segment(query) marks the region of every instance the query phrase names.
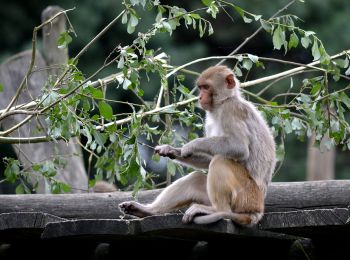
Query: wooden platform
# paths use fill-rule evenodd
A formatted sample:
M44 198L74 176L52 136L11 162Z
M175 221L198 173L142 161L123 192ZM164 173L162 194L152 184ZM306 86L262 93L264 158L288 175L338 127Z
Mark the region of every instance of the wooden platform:
M79 248L90 253L85 256L91 259L101 259L93 256L98 253L112 257L118 252L126 257L131 256L123 249L128 248L134 256L141 256L149 254L156 258L149 250L164 251L177 251L173 254L182 259L192 259L199 252L207 252L196 259L210 259L215 251L224 252L232 250L246 254L252 257L266 257L279 259L290 258L294 254L308 256L303 259L325 259L329 256L342 256L349 255L346 244L350 235L349 217L350 181L322 181L320 182L285 183L275 183L270 186L266 202L266 213L258 225L252 228L245 228L237 225L228 220L224 220L208 225L185 224L181 223L182 213L141 218L132 218L122 215L117 206L119 202L131 199L131 193L119 192L100 194L33 195L0 195L0 244L8 245L12 248L40 247L52 251L54 246ZM143 202L152 201L161 190L139 192L139 200ZM24 251L5 250L4 252L11 252L11 257ZM135 249L130 249L131 245L135 245ZM61 257L63 252L56 252ZM0 258L2 250L0 245ZM160 248L154 245L162 245Z

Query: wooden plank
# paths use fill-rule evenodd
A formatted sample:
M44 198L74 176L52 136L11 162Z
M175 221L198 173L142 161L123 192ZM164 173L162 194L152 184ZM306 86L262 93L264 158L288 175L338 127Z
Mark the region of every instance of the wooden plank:
M329 208L345 208L349 206L350 190L350 180L327 180L323 181L290 182L273 183L269 186L265 203L266 212L280 212L298 210L306 209Z
M39 212L18 212L14 213L4 213L0 214L0 230L15 229L29 228L33 229L43 229L48 223L55 222L65 221L65 219L50 214Z
M114 192L110 193L88 194L77 194L43 195L38 194L28 195L0 195L0 213L15 212L19 212L23 211L30 212L44 212L65 218L96 219L116 219L120 217L121 213L118 208L118 203L128 200L133 200L131 192ZM331 181L300 182L284 183L274 183L270 185L267 195L266 204L266 212L282 212L299 210L337 208L345 208L349 205L350 191L350 181L346 180L335 180ZM159 194L161 190L154 190L150 191L141 191L138 195L138 200L144 203L149 203Z
M297 237L256 229L258 228L246 228L236 225L227 219L214 224L208 225L182 224L182 214L168 214L166 215L153 216L140 219L85 219L66 221L62 222L48 223L42 235L42 239L63 238L87 238L91 240L110 239L123 239L127 238L138 239L142 238L153 239L165 238L169 239L196 240L213 240L227 238L237 238L285 240L295 240Z
M278 212L266 213L260 222L258 228L263 230L267 230L305 237L313 238L314 237L320 238L331 237L339 237L344 235L348 236L350 232L350 223L349 225L350 212L348 208L335 208L333 209L326 209L304 210L285 212Z
M23 240L27 240L40 239L42 232L48 223L55 222L66 221L62 218L41 212L17 212L13 213L6 213L0 214L0 242L9 242Z

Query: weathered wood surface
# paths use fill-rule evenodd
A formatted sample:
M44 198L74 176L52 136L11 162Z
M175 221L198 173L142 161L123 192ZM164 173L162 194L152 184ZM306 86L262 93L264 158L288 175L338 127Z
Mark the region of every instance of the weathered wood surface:
M50 66L47 73L55 78L59 76L62 71L62 65L67 64L68 60L68 48L58 48L57 43L58 38L62 32L66 31L66 17L62 14L56 18L50 23L43 27L42 33L43 37L43 54L46 62L48 66ZM55 15L64 10L58 6L49 6L43 10L41 17L42 23L48 20Z
M15 229L27 229L25 228L34 229L44 229L48 223L60 222L65 220L62 218L45 213L39 212L18 212L16 213L6 213L0 214L0 230Z
M327 209L305 210L286 212L279 212L267 213L259 224L252 228L241 227L228 220L224 220L208 225L182 224L182 214L168 214L143 218L127 219L64 219L49 214L37 212L22 212L4 213L0 214L0 241L6 241L15 239L23 239L17 234L24 234L25 238L42 239L65 238L83 238L97 241L101 239L105 241L128 238L137 239L157 239L161 238L206 241L213 241L228 238L232 239L247 238L245 239L293 240L303 237L322 239L348 236L350 232L350 227L347 221L349 218L349 209L345 208L338 208L334 209Z
M74 238L83 237L91 239L112 238L121 238L125 237L136 238L172 238L192 240L213 240L227 236L231 238L246 238L284 240L293 240L297 237L267 231L259 230L255 228L246 228L238 226L228 220L224 220L214 224L208 225L182 224L182 214L167 214L165 215L148 217L141 219L88 219L72 220L60 222L48 223L42 234L42 238L46 239L57 238Z
M68 162L65 169L59 170L56 177L60 180L69 184L73 187L72 193L77 193L87 188L87 176L82 156L81 148L75 143L75 139L71 139L69 143L63 141L32 144L20 144L14 145L14 149L20 161L24 168L28 168L33 163L41 162L46 159L52 159L56 154L63 155ZM43 42L46 61L39 52L36 52L34 71L27 79L27 85L20 95L16 104L20 104L32 101L41 95L42 88L44 87L49 75L55 77L59 70L59 66L66 64L68 59L67 50L60 50L57 46L57 38L60 33L65 30L65 16L61 15L50 24L44 27L44 33ZM3 63L0 67L0 83L4 85L4 90L0 97L0 108L5 108L9 103L27 72L32 56L31 50L16 55ZM46 124L43 117L34 117L32 120L10 135L16 137L43 136L46 132ZM27 115L18 115L8 117L0 121L0 126L5 130L21 122ZM45 20L62 10L57 7L49 7L44 10L42 15ZM38 193L44 193L48 192L45 182L40 178ZM42 129L42 132L38 133L38 129Z
M344 235L349 236L350 230L350 225L348 221L350 217L350 210L347 208L335 208L331 209L325 209L303 210L284 212L278 212L266 213L258 225L258 229L266 230L305 237L309 237L328 238L332 237L337 238Z
M128 200L132 200L131 192L111 192L113 193L85 194L77 194L43 195L38 194L28 195L0 195L0 213L17 212L43 212L65 218L84 218L99 219L103 218L114 219L118 218L121 214L118 207L118 203ZM336 208L345 208L349 206L350 200L350 181L346 180L334 180L332 181L298 182L280 183L272 183L268 190L266 201L266 212L287 212L301 210ZM161 190L154 190L150 191L141 191L138 195L138 200L144 203L149 203L159 194Z

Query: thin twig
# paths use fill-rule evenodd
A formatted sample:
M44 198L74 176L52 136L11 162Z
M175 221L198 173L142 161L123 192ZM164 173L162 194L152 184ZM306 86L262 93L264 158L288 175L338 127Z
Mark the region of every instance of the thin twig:
M255 85L260 84L264 82L272 80L299 72L311 67L311 68L320 70L324 72L324 69L313 66L320 64L320 61L316 61L308 64L302 64L301 66L279 73L269 76L246 82L240 84L242 88ZM174 69L165 76L169 77L174 74L178 71L187 67L193 64L208 60L228 58L226 59L236 59L236 56L212 56L198 59L187 63ZM150 111L143 113L142 116L156 113L167 109L172 108L178 105L185 104L198 100L197 96L188 100L185 100L168 106L160 107ZM26 122L34 116L30 116L24 120L27 120L20 123L8 130L0 133L0 135L6 135L10 133L15 130ZM107 126L115 124L119 125L127 123L131 121L133 117L127 117L127 118L106 124L105 126ZM347 50L330 57L330 59L334 59L346 54L350 53L350 50ZM275 59L260 57L260 59L265 59L271 61L279 62L283 63L283 60L279 60ZM99 80L94 82L94 87L99 86L101 81ZM296 65L300 63L289 62L287 61L284 63ZM42 109L40 112L44 111L51 107L51 104L47 107ZM100 130L102 126L98 126L96 129ZM113 81L112 78L108 80ZM104 82L105 84L108 82Z

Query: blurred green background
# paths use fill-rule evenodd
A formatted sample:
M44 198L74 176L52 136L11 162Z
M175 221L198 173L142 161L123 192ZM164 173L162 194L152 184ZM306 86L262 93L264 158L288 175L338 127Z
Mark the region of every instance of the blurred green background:
M52 1L24 1L16 0L6 1L2 0L0 4L1 23L0 28L1 35L0 48L0 63L16 53L31 48L31 38L33 27L40 24L41 11L49 5L59 5L65 9L76 7L75 10L68 13L77 35L69 47L70 56L73 56L87 43L122 10L121 1L103 0L95 1L91 0L85 1L70 0ZM197 58L213 55L227 55L258 27L257 23L245 24L235 12L228 10L233 19L221 12L217 20L212 21L214 28L214 35L200 38L197 32L182 26L170 37L167 33L156 37L149 43L151 47L162 50L168 53L172 64L179 65ZM302 20L298 25L304 29L315 31L331 55L349 48L350 44L350 27L349 23L350 1L338 0L306 0L305 3L295 3L287 12L299 16ZM110 52L117 46L130 44L135 37L126 33L126 25L118 23L83 55L79 62L79 67L87 77L100 67ZM307 142L300 142L293 136L288 136L285 144L286 154L283 165L274 178L275 181L296 181L305 179L307 147ZM270 36L264 31L257 36L240 52L249 52L259 56L276 57L306 63L312 60L311 54L300 48L293 50L284 57L284 51L273 51L272 41ZM268 18L288 2L284 0L267 1L257 0L249 1L234 1L237 5L256 14L261 14L264 18ZM350 178L350 153L338 150L336 158L336 179ZM285 69L290 68L279 64L267 64L265 70L248 74L247 81L261 76L266 76ZM144 11L139 11L142 19L135 31L145 32L154 20L155 14ZM159 87L153 81L151 86L145 79L143 88L145 92L145 100L152 100ZM187 9L192 9L200 6L200 1L167 1L167 3L181 6ZM130 100L127 92L115 91L115 88L111 88L110 94L122 100ZM270 95L283 92L289 85L289 81L281 82L281 86L272 88ZM1 145L1 156L11 155L10 147ZM207 62L190 68L198 71L214 63ZM114 67L109 67L98 76L102 77L115 72ZM189 78L189 85L195 80ZM259 86L255 89L261 89L265 86Z

